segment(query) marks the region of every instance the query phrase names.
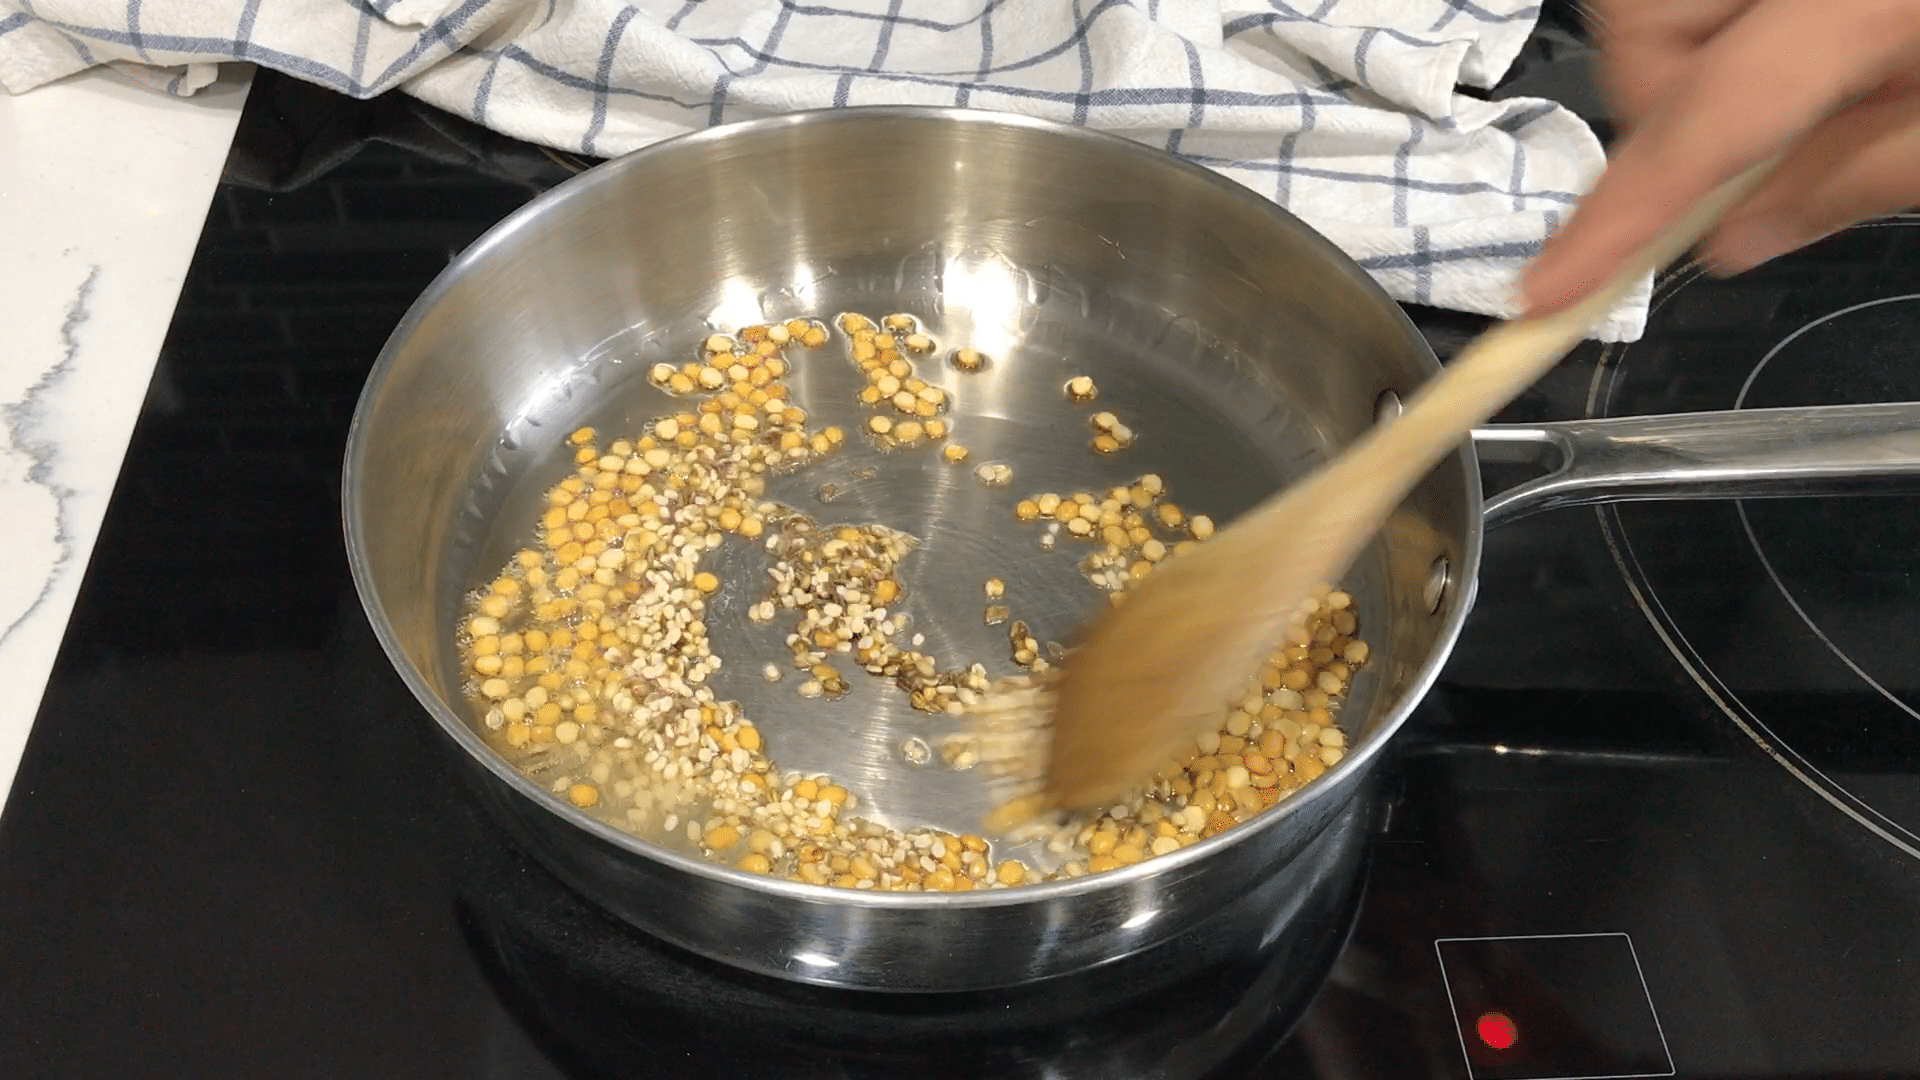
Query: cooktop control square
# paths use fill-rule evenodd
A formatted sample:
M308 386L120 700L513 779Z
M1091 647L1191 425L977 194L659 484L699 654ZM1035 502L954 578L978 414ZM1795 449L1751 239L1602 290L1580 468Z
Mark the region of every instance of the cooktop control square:
M1601 1080L1605 1078L1671 1076L1675 1070L1631 941L1625 933L1438 939L1435 946L1470 1076L1475 1080Z

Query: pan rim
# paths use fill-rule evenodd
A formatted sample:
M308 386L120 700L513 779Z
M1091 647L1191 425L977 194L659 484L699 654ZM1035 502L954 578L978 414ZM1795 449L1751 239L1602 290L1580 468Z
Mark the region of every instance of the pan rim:
M1351 785L1339 779L1365 770L1431 688L1458 638L1476 591L1483 529L1477 457L1469 440L1437 468L1461 468L1469 514L1465 548L1452 572L1454 602L1425 659L1377 730L1324 776L1245 824L1168 854L1115 870L1058 881L962 893L886 892L805 884L753 873L667 848L623 831L557 799L494 752L432 687L401 645L372 576L358 494L368 438L368 409L417 327L461 277L562 203L623 173L688 148L814 124L902 120L944 124L965 123L1026 129L1140 158L1158 169L1172 168L1261 213L1277 227L1297 233L1364 290L1373 293L1423 355L1427 378L1441 370L1437 358L1401 307L1343 251L1285 209L1231 179L1165 151L1112 133L1024 115L944 106L863 106L803 111L717 126L663 140L606 162L558 184L503 218L450 262L411 305L382 348L363 386L349 427L341 477L343 530L350 570L361 605L389 662L445 735L477 763L539 809L617 849L713 882L805 903L908 912L1007 907L1129 887L1148 879L1179 874L1226 848L1244 842L1325 801L1343 798Z

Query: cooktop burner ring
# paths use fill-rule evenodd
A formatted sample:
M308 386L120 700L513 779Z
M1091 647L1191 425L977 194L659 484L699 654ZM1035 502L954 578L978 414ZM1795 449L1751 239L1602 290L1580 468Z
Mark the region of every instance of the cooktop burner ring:
M1738 730L1791 776L1855 822L1907 855L1920 860L1920 834L1884 813L1799 749L1719 675L1661 596L1617 506L1604 505L1595 510L1605 546L1623 578L1632 601L1688 677ZM1733 503L1746 545L1773 589L1807 632L1874 695L1912 719L1920 720L1920 712L1876 679L1820 623L1793 592L1762 539L1744 500ZM1756 382L1774 359L1806 334L1848 316L1896 303L1920 300L1920 293L1904 292L1846 305L1802 322L1771 345L1745 373L1729 407L1746 408ZM1612 344L1602 347L1590 381L1586 409L1587 417L1615 416L1631 344ZM1675 268L1656 282L1649 338L1676 297L1707 275L1699 264L1690 262ZM1904 228L1920 223L1920 215L1904 215L1853 227L1845 233Z
M1920 844L1914 843L1914 834L1879 812L1845 788L1775 735L1772 729L1711 671L1689 640L1680 633L1659 597L1644 585L1644 573L1612 506L1595 508L1606 544L1622 574L1633 600L1653 630L1688 675L1722 713L1759 748L1799 782L1860 825L1909 856L1920 859Z
M1783 599L1805 624L1810 632L1859 678L1893 706L1920 722L1920 712L1886 688L1832 638L1806 610L1780 575L1754 528L1746 503L1742 501L1735 506L1749 542L1771 581ZM1733 407L1743 409L1756 380L1776 356L1804 335L1821 326L1855 313L1896 303L1920 301L1920 293L1909 293L1866 301L1845 307L1821 316L1801 326L1772 347L1756 364L1742 385ZM1916 843L1920 843L1920 835L1897 825L1898 830Z

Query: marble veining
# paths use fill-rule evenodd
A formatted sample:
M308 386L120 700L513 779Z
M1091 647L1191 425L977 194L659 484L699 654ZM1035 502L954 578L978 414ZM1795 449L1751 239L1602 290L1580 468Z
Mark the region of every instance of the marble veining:
M0 101L0 552L0 765L0 790L16 801L33 793L10 790L66 628L244 103L251 71L237 68L192 99L171 98L108 70L92 71Z
M55 476L59 445L46 433L42 400L69 376L79 353L78 329L88 318L88 303L101 269L93 263L68 304L59 329L59 357L20 397L0 405L0 425L7 437L0 450L0 518L13 536L13 563L0 581L0 643L2 647L46 603L58 578L72 563L73 539L68 526L67 499L73 492ZM32 586L36 576L41 580L37 589Z

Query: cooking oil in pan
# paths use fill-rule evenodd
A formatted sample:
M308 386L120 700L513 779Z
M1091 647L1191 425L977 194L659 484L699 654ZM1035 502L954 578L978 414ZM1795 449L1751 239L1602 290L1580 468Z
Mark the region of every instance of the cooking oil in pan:
M775 557L764 542L802 518L824 530L848 526L911 538L891 574L900 594L887 608L894 643L952 673L978 663L992 679L1034 668L1033 656L1057 658L1078 627L1108 601L1104 589L1142 560L1139 542L1118 566L1088 570L1104 527L1062 520L1054 500L1088 492L1097 501L1152 487L1150 503L1136 508L1161 553L1194 537L1197 523L1224 522L1318 460L1321 443L1250 366L1192 343L1169 349L1180 321L1115 302L1096 314L1056 300L1021 313L1017 328L959 309L892 328L898 361L884 383L835 317L825 346L780 348L789 402L806 413L806 438L834 429L842 440L804 464L768 469L756 499L776 506L750 540L735 527L699 564L717 586L701 597L703 633L721 664L705 681L716 701L735 702L777 769L776 787L810 776L808 803L825 813L823 789L840 792L833 814L886 834L977 833L996 796L966 750L964 723L941 709L915 708L897 681L871 676L845 652L822 647L822 663L795 668L793 609L765 618ZM576 427L595 427L594 454L657 429L650 422L697 406L662 387L654 368L700 356L711 326L617 336L583 364L576 377L585 390L529 409L495 454L496 471L511 477L487 498L474 498L455 547L466 573L447 605L455 609L553 531L552 489L583 451L564 437ZM599 749L618 738L571 719L553 686L530 715L508 718L472 665L477 642L470 633L459 642L466 668L445 674L469 693L478 732L538 785L597 818L666 847L704 854L709 826L739 843L727 861L747 860L750 822L733 831L698 783L642 760L608 761ZM1064 858L1038 844L1000 844L993 855L1051 872ZM939 388L940 406L931 416L893 397L912 380ZM867 301L847 306L877 321L895 309ZM1125 445L1093 446L1117 421L1128 435ZM577 640L557 665L593 666ZM844 685L824 693L815 666L844 675ZM738 732L715 758L738 758ZM541 564L550 588L554 561ZM545 728L541 739L514 734Z

